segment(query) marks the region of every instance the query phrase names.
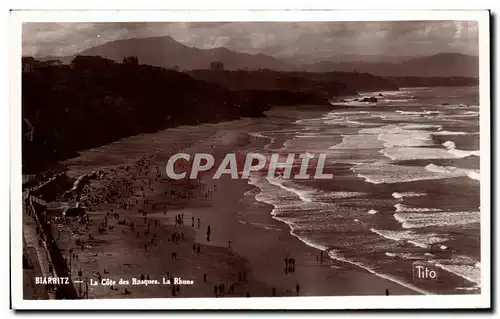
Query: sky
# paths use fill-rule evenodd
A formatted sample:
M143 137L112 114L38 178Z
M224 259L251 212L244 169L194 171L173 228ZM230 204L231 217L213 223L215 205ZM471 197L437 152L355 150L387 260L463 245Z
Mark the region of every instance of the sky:
M163 36L167 35L188 46L200 48L226 47L235 51L255 54L260 53L285 58L291 57L318 60L345 55L368 56L402 56L409 57L451 52L478 55L478 36L477 23L469 21L413 21L361 22L350 22L178 22L82 23L24 23L22 37L23 55L39 56L65 56L72 55L88 48L119 39L142 37Z

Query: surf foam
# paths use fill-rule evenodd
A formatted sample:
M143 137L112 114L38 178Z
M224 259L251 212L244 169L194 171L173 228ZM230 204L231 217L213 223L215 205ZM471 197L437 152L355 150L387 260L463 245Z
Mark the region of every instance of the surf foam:
M449 212L427 213L399 212L393 215L396 220L401 223L403 228L420 228L432 226L452 226L463 225L480 222L480 215L478 211L474 211L472 212Z
M459 168L451 166L440 166L433 164L428 164L425 168L426 170L440 174L447 175L450 177L457 177L466 176L472 179L480 181L480 172L479 170L467 169Z
M427 248L431 245L448 241L442 234L430 233L418 233L414 231L410 230L401 230L403 231L395 230L380 230L372 228L371 227L370 231L379 235L380 236L390 240L397 241L405 241L417 247L422 248Z
M401 199L405 197L418 197L427 195L426 193L422 193L406 192L398 193L400 192L395 192L391 195L396 199Z

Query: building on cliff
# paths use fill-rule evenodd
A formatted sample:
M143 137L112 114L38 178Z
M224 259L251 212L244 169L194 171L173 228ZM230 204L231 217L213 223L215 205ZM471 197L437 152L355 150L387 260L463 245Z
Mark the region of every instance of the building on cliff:
M218 61L215 61L210 64L210 66L211 70L216 71L220 71L224 70L224 64L222 62Z

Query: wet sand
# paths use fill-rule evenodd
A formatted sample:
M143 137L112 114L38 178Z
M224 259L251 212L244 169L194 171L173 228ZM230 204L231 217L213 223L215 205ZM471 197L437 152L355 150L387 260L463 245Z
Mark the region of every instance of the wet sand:
M114 280L148 277L161 283L150 285L89 285L88 298L155 298L176 296L185 297L213 297L217 285L217 296L294 296L298 294L302 296L357 295L384 295L387 288L391 294L414 294L415 292L351 264L332 260L325 254L323 264L317 261L320 251L306 245L291 234L288 225L272 218L270 205L257 202L252 195L245 196L246 191L255 192L246 180L212 179L210 172L202 175L201 183L194 181L171 182L164 176L164 166L170 153L182 151L221 154L239 149L246 149L263 144L262 139L248 139L246 122L239 121L237 126L234 122L180 128L138 136L116 142L104 147L83 152L81 157L66 162L69 168L68 176L75 177L101 168L104 172L103 178L92 181L83 191L88 198L103 193L108 194L88 201L95 202L89 214L92 224L75 226L59 225L59 244L71 261L72 277L78 281L78 271L82 269L82 278L97 280L108 278ZM172 285L162 284L163 278L178 277L195 282L191 285L180 285L174 294ZM285 258L295 258L294 272L285 268ZM97 232L108 213L106 234ZM144 156L151 157L151 163L136 164ZM183 225L176 225L175 217L183 213ZM184 236L176 243L172 242L172 233ZM84 241L83 249L75 244L77 237ZM126 201L133 205L127 209L118 207ZM76 289L85 294L87 287L77 285ZM177 194L189 194L188 198L178 198ZM207 240L207 226L210 226L210 241ZM246 221L241 219L242 214L246 214ZM178 255L173 260L172 252ZM73 260L73 253L79 257ZM148 212L145 217L141 210ZM115 219L112 214L120 214ZM129 226L134 222L134 230ZM156 177L157 169L161 176ZM207 283L203 282L206 273Z

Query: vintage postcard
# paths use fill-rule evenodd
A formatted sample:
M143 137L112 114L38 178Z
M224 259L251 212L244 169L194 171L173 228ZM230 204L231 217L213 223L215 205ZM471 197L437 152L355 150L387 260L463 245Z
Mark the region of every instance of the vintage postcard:
M489 11L205 11L11 11L11 154L12 306L16 309L337 309L490 308L490 154Z

